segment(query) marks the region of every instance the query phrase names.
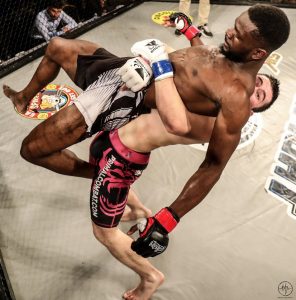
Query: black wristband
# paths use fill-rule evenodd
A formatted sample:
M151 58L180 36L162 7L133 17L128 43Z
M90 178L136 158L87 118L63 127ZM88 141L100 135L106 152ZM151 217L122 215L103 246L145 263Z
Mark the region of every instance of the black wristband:
M168 209L169 211L177 222L181 221L180 220L180 218L174 211L171 207L166 207L167 211Z

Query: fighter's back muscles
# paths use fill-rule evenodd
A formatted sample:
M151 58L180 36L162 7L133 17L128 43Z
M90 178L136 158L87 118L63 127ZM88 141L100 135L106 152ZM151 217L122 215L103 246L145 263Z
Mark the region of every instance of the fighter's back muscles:
M182 144L205 143L209 141L215 120L215 118L195 114L188 112L188 119L192 129L184 136L179 136L168 132L165 127L161 119L157 110L153 109L150 114L144 114L135 119L118 130L122 143L126 146L138 152L149 152L159 147L176 144Z

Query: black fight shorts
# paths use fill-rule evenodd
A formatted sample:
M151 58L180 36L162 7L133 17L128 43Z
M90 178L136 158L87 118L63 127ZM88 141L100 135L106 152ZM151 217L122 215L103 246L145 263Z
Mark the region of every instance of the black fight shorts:
M77 62L77 72L75 82L85 91L77 97L74 103L82 114L88 127L87 131L90 136L99 131L110 131L121 127L141 114L151 112L143 103L146 90L140 91L135 93L130 90L123 89L121 78L117 73L118 69L125 63L128 57L120 58L110 53L101 47L91 56L79 56Z
M127 60L132 57L118 57L110 52L103 48L98 48L93 55L78 55L77 62L77 67L75 76L74 83L78 86L83 90L84 90L96 80L98 76L107 71L113 69L119 68L124 65Z

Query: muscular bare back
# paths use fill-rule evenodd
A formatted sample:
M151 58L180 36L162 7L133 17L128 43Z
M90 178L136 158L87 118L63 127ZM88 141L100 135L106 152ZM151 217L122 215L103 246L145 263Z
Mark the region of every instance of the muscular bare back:
M169 145L182 144L204 143L209 142L215 119L200 115L194 114L189 114L190 122L193 129L189 137L175 135L168 132L165 127L156 109L153 109L150 114L144 114L133 120L124 126L118 129L120 138L123 144L133 150L140 152L149 152L157 148Z
M238 65L232 62L219 52L218 47L208 46L196 46L175 51L170 54L170 59L174 68L174 82L181 97L188 110L194 113L210 116L217 116L219 110L223 101L223 96L227 89L232 88L233 84L239 84L246 91L248 95L251 95L254 89L254 83L249 74L239 69ZM148 90L145 98L145 102L148 106L155 107L154 86L153 83Z

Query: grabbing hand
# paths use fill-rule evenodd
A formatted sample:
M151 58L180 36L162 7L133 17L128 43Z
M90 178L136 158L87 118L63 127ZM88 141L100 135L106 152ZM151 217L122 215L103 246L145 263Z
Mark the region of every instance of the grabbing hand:
M169 241L168 233L172 231L175 227L179 221L179 217L168 207L162 209L153 217L145 219L140 219L137 224L131 227L127 234L129 235L133 234L138 229L140 237L137 240L132 242L131 247L133 251L142 256L146 258L151 257L157 256L165 251L168 245Z
M141 56L151 64L154 62L166 59L168 59L168 55L166 50L166 46L164 43L157 39L147 39L134 43L131 48L131 52L132 52L134 56Z
M156 81L171 77L173 77L173 69L171 64L169 60L168 54L166 50L166 45L159 40L155 39L148 39L135 43L131 48L131 52L136 56L140 56L149 62L153 72Z
M152 77L152 70L150 66L143 58L139 57L135 57L135 58L130 59L118 70L117 75L121 76L121 80L125 83L126 86L134 92L137 92L144 88L148 86Z

